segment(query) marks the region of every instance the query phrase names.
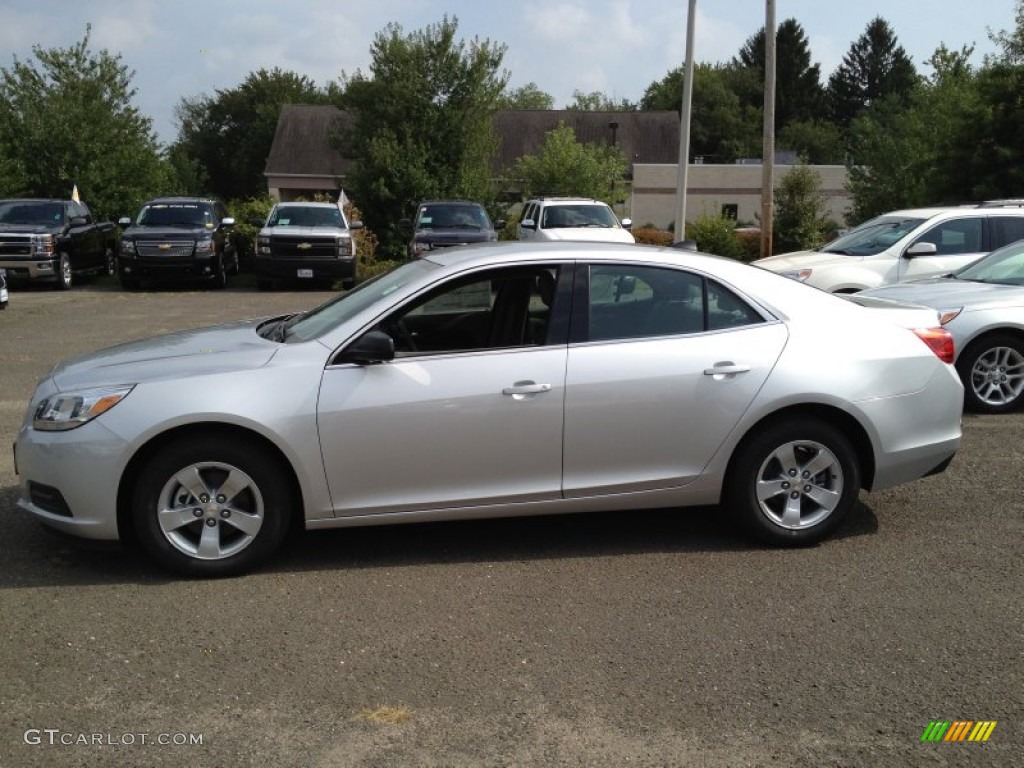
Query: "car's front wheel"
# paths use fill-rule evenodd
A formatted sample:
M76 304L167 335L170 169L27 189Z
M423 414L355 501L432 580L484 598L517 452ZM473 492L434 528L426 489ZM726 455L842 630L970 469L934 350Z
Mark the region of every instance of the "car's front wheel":
M998 333L974 341L963 351L957 361L956 366L964 387L965 406L970 410L983 413L1003 413L1016 409L1024 403L1024 341L1010 334Z
M860 484L859 465L855 450L846 436L831 424L817 419L801 417L768 425L750 436L738 449L728 472L723 496L726 504L756 537L769 543L794 545L811 544L821 540L837 527L856 501Z
M288 529L290 502L287 479L275 457L267 449L215 435L176 441L164 447L146 464L137 481L132 500L133 520L138 537L145 550L166 568L187 576L228 576L248 570L265 559L277 549Z
M73 273L70 258L67 253L61 253L59 257L58 270L59 270L58 279L58 286L62 289L67 290L71 288L73 283Z

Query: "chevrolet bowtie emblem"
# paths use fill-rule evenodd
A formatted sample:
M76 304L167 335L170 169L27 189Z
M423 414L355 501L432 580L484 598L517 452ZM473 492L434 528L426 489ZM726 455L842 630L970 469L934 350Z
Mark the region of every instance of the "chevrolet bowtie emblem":
M297 245L298 250L307 250L312 248L311 244L307 242L302 242Z
M168 250L172 248L172 245L168 243L164 243L157 246L162 250Z

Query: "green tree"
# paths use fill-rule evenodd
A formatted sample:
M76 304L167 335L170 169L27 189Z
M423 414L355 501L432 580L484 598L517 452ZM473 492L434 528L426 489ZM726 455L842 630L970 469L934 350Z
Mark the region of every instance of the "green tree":
M498 108L506 110L554 110L554 97L543 91L533 81L524 86L506 91L499 100Z
M265 165L273 140L282 106L286 104L309 104L328 103L328 92L303 75L275 68L269 71L263 69L250 73L240 85L234 88L216 91L214 96L183 98L175 108L179 129L175 147L186 157L194 159L198 167L191 182L204 184L204 188L188 190L196 193L207 192L229 199L253 197L266 193Z
M864 33L852 44L839 67L830 75L826 96L829 111L833 121L845 129L866 108L890 96L900 104L906 104L919 84L919 77L913 64L887 22L879 16L868 23Z
M584 92L574 89L572 102L566 108L567 110L578 111L636 111L639 106L625 99L617 100L601 91Z
M1005 30L990 32L990 39L1002 49L1002 53L997 58L1006 64L1024 64L1024 0L1017 0L1015 11L1015 28L1009 31Z
M777 133L776 148L795 151L810 164L844 164L846 156L846 144L842 132L834 124L821 120L801 120L790 122Z
M775 213L773 227L774 238L773 249L776 253L817 248L825 242L828 234L834 225L827 216L825 199L821 191L821 176L804 163L793 167L782 177L774 193Z
M798 22L791 18L782 22L776 29L776 66L775 125L780 130L794 121L810 121L820 116L824 98L824 93L821 83L820 65L811 63L810 45L805 32ZM756 87L738 94L744 105L763 108L765 73L765 30L763 26L756 34L749 38L741 49L735 63L757 72Z
M390 24L373 38L370 72L344 77L344 106L353 116L352 126L338 138L339 151L356 161L349 181L353 197L365 213L367 223L388 250L397 250L404 237L396 225L421 199L459 197L488 203L494 196L489 163L498 143L491 123L507 83L507 73L500 70L506 47L484 40L456 41L458 19L445 16L442 22L405 35L400 25Z
M516 162L511 172L512 177L522 182L524 195L560 195L589 197L614 204L621 191L627 163L621 149L605 144L583 144L578 142L572 128L561 122L558 127L548 132L538 154L520 157Z
M121 57L104 50L92 52L89 45L91 27L87 26L83 40L65 49L32 46L34 60L20 61L16 56L11 67L0 69L0 184L6 194L68 198L75 186L97 216L110 219L132 211L144 198L165 189L168 179L167 167L160 155L151 120L141 115L132 102L136 92L131 83L135 73L121 63Z

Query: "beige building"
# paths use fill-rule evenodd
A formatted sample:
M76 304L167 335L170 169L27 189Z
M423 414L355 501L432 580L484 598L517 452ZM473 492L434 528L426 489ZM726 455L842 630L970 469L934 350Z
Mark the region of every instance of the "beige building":
M637 112L601 112L554 110L499 111L494 120L500 143L493 165L496 178L520 156L538 152L548 132L562 123L572 127L579 141L589 143L602 142L619 147L629 162L621 200L614 208L621 217L631 218L636 226L651 224L665 230L674 221L679 133L679 114L673 111ZM352 161L341 156L333 145L348 116L333 106L289 105L283 106L265 170L269 195L283 202L320 193L336 196L343 188ZM761 165L756 162L731 165L691 164L688 174L687 220L703 215L727 212L741 223L757 223L761 206ZM844 166L812 166L819 175L830 217L842 224L851 200L844 188L847 175ZM514 179L501 179L509 200L521 199ZM774 178L777 186L791 166L776 164Z

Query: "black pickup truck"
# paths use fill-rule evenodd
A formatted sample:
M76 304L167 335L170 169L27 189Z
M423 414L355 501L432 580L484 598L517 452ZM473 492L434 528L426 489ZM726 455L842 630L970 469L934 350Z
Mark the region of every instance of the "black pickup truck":
M117 239L115 225L110 222L96 222L86 204L73 200L41 199L0 199L0 269L5 269L9 283L29 280L53 282L60 288L69 289L75 277L96 274L114 274Z

